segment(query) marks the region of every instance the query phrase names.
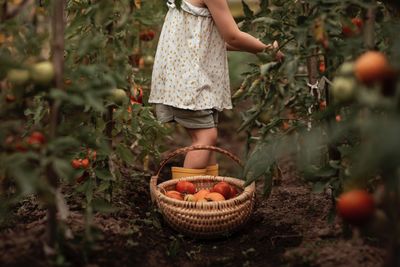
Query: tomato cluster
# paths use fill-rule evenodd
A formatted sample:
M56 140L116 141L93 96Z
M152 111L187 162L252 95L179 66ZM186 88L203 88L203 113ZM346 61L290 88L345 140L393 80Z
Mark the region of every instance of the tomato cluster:
M89 168L90 164L91 163L89 159L95 161L97 157L97 152L96 150L88 149L87 152L87 154L85 158L77 158L72 160L71 162L71 166L75 169L81 169L79 168L85 169Z
M360 34L363 28L364 24L362 19L358 18L352 18L351 20L351 24L343 25L342 28L342 32L345 37L351 37Z
M165 194L167 196L174 199L187 201L192 202L222 201L230 199L235 197L238 195L238 191L236 187L224 181L216 183L211 189L203 189L197 190L195 185L193 183L186 181L179 181L176 185L174 190L167 191Z
M152 41L154 39L155 35L155 31L151 29L148 29L141 31L139 35L140 40L143 41Z
M46 143L46 139L43 133L39 131L33 131L32 133L24 138L16 137L13 135L8 136L5 140L5 146L10 149L13 150L20 152L25 152L29 150L30 148L37 149L39 148Z

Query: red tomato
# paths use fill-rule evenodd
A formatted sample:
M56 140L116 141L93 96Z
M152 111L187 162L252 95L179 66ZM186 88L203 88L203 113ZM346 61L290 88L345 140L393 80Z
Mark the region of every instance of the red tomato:
M288 122L287 121L283 121L281 127L281 129L286 131L287 130L291 127L290 126Z
M26 146L25 147L24 143L19 141L19 143L18 141L15 145L15 150L21 152L26 152L28 150Z
M355 225L359 225L364 224L367 220L371 218L375 210L375 203L373 197L369 193L364 190L354 190L341 194L337 201L337 211L340 216L346 221L350 223Z
M343 26L342 28L342 32L344 36L349 37L353 35L354 33L350 26Z
M16 99L16 97L14 95L8 94L5 96L5 99L7 103L11 103L15 101Z
M355 62L354 71L355 75L359 81L367 85L374 84L372 83L383 81L388 75L390 68L390 66L386 55L381 52L375 51L368 51L361 55Z
M87 152L87 158L92 158L90 159L96 160L97 156L97 152L96 150L88 149Z
M155 32L153 30L149 29L150 30L144 30L140 32L139 37L141 41L149 41L153 40L155 36Z
M230 185L226 182L220 182L215 185L214 186L212 190L214 192L221 194L225 199L229 199L231 195L231 189Z
M80 159L75 159L71 161L71 164L74 169L76 169L80 168L82 164Z
M359 29L357 30L361 30L363 27L363 20L359 18L353 18L351 21L353 25L354 25Z
M231 185L230 186L230 197L228 198L233 198L237 196L238 195L238 191L235 186Z
M194 194L196 193L196 189L194 184L190 182L184 181L179 181L176 185L176 191L181 192L179 193L190 194Z
M327 106L327 102L324 100L320 100L319 105L319 110L323 111L324 110L325 110Z
M344 36L349 37L353 36L356 34L360 34L361 31L363 27L363 21L359 18L352 18L351 21L352 25L343 25L342 30L342 32Z
M81 160L81 164L82 168L87 169L88 168L90 164L89 159L86 158Z
M324 61L320 61L319 65L319 69L320 73L324 73L326 70L326 66Z
M131 103L132 105L135 104L142 104L143 102L143 91L141 87L135 87L134 92L134 94L130 96Z
M46 140L45 139L44 135L40 132L37 131L33 132L32 132L30 136L28 138L27 143L30 145L40 144L44 144Z

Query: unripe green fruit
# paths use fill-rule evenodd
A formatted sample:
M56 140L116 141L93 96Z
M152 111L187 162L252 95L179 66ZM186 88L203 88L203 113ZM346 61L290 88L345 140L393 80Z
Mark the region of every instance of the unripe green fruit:
M154 57L150 55L149 55L145 57L144 58L144 63L146 66L150 66L154 64Z
M352 76L354 72L354 63L352 62L345 62L339 67L338 71L338 75L347 76Z
M8 71L7 76L7 80L12 83L16 85L23 85L27 83L28 82L30 78L30 74L28 70L16 69L12 69Z
M338 77L333 80L332 89L332 93L334 100L340 103L343 102L348 102L352 100L354 98L355 94L356 83L353 78Z
M52 63L48 61L42 61L44 62L36 63L31 69L31 75L32 79L36 84L43 85L47 85L54 79L55 73L54 67Z
M110 101L111 101L115 104L119 106L121 106L128 101L128 97L126 93L123 89L119 89L115 88L110 91Z
M264 111L259 114L258 119L259 121L265 124L267 124L271 121L272 117L270 113L271 112L265 111Z

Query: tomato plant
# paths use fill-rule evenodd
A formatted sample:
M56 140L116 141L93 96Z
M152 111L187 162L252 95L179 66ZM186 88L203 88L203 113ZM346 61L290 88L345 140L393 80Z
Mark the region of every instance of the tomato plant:
M350 1L335 2L319 0L306 1L260 1L260 11L255 13L244 3L245 18L240 23L241 27L262 39L266 44L278 39L281 49L286 55L284 62L275 62L273 54L259 53L259 63L251 65L240 88L234 96L238 101L245 100L253 104L242 114L243 122L240 129L248 132L248 146L251 150L243 175L248 182L264 178L264 193L271 193L273 171L281 158L293 156L296 160L305 180L312 183L315 191L332 190L332 203L336 204L336 198L344 191L363 188L373 191L377 184L384 184L388 194L392 194L392 198L379 208L395 221L389 227L400 229L398 222L399 213L394 211L394 207L399 205L399 142L393 137L399 135L399 67L400 43L393 33L400 29L399 14L392 11L399 8L389 1L380 2L372 1ZM398 246L398 238L394 243Z
M7 194L1 194L2 219L10 207L29 194L37 194L46 206L50 215L48 231L50 247L56 248L58 226L57 211L62 205L58 202L63 198L59 189L65 184L76 186L76 193L85 196L84 208L89 230L91 218L96 211L108 210L112 202L112 194L121 177L120 166L138 166L137 170L143 170L150 156L157 160L161 149L161 141L167 130L155 120L152 109L147 103L153 52L156 46L155 37L164 13L164 9L154 9L158 1L121 1L116 5L109 5L108 1L84 1L37 1L28 5L23 1L7 1L2 4L0 32L0 81L1 91L0 118L2 122L0 129L1 150L0 159L0 175L3 179L12 181L11 186L2 189ZM134 95L135 103L131 103L130 96L140 87L140 96ZM86 230L88 242L93 239L90 232Z

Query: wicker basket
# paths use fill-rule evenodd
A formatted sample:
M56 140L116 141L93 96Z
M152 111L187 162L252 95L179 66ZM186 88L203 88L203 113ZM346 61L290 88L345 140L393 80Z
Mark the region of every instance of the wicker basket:
M255 199L255 184L253 183L244 188L244 181L236 178L219 176L193 176L164 182L157 185L158 178L162 169L169 160L180 154L184 154L190 151L197 150L209 150L221 153L227 156L242 166L240 160L229 152L220 148L209 146L192 146L179 149L168 155L166 159L162 162L155 176L152 176L150 183L150 191L152 200L156 203L168 224L173 228L186 235L198 238L213 238L228 234L236 230L247 222L253 210ZM177 182L182 180L189 181L195 184L197 189L208 189L218 182L224 181L236 187L239 192L237 196L229 200L214 202L192 202L176 200L166 196L164 191L174 190Z

